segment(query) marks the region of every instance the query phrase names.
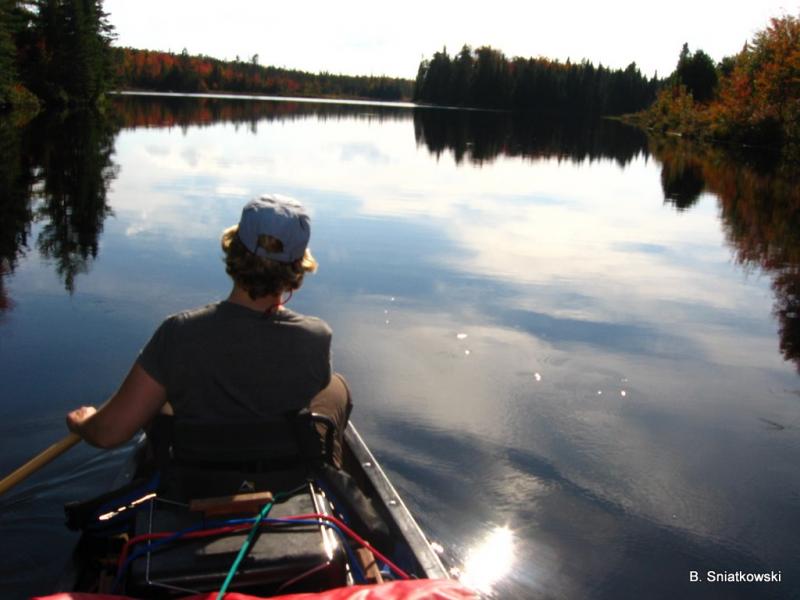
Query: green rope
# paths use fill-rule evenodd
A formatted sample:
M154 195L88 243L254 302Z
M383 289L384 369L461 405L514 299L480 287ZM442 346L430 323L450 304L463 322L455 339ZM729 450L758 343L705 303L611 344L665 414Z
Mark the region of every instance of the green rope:
M223 584L218 593L216 600L223 600L225 594L243 559L248 552L254 538L260 527L262 520L266 518L274 503L274 501L266 504L260 512L258 517L251 528L247 538L241 548L229 571Z
M217 595L216 600L223 600L225 594L239 568L241 562L248 552L257 532L259 531L261 523L267 516L275 503L281 502L302 490L306 487L300 486L293 490L286 492L276 494L272 502L267 503L260 512L247 537L229 571L224 582Z

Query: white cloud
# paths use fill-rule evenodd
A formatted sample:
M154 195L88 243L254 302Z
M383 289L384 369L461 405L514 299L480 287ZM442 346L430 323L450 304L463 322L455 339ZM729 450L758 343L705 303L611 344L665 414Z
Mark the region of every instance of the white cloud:
M781 15L787 5L779 0L744 2L678 0L660 3L619 0L602 3L578 0L549 3L524 3L512 0L497 0L487 9L486 2L449 0L441 2L411 0L389 8L360 0L344 0L340 2L269 3L252 0L230 0L223 5L209 1L173 0L169 2L109 0L104 4L119 34L118 45L180 52L185 47L191 53L231 59L238 55L247 60L257 53L261 63L305 70L355 74L386 74L414 78L420 60L446 45L452 54L464 44L492 45L510 56L542 56L575 61L583 58L620 68L634 61L650 76L656 69L662 77L673 69L682 44L687 41L693 49L702 48L716 60L736 52L753 33L765 27L770 17Z

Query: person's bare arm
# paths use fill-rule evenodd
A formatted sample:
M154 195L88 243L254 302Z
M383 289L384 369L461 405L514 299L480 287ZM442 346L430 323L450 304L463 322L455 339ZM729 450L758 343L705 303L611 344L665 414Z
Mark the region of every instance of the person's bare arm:
M66 417L68 428L79 435L90 444L102 448L112 448L120 445L127 441L159 412L167 399L165 388L154 379L137 363L133 366L117 392L98 409L85 406L72 411Z

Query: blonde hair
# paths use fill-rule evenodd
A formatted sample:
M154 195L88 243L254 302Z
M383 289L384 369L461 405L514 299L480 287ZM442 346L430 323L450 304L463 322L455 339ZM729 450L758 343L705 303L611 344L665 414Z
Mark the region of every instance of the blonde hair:
M238 224L223 231L221 242L227 274L254 300L268 295L297 290L302 284L305 274L317 271L318 263L307 248L303 257L291 263L284 263L260 257L250 252L238 237ZM258 239L258 246L270 252L280 252L284 249L281 241L269 235L261 235Z

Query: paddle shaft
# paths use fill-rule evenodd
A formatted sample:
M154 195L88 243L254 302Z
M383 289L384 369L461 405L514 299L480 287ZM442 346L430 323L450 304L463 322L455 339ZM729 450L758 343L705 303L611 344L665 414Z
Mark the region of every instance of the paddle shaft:
M0 496L23 480L43 467L78 443L82 438L74 433L70 433L62 439L55 443L4 478L0 482Z

